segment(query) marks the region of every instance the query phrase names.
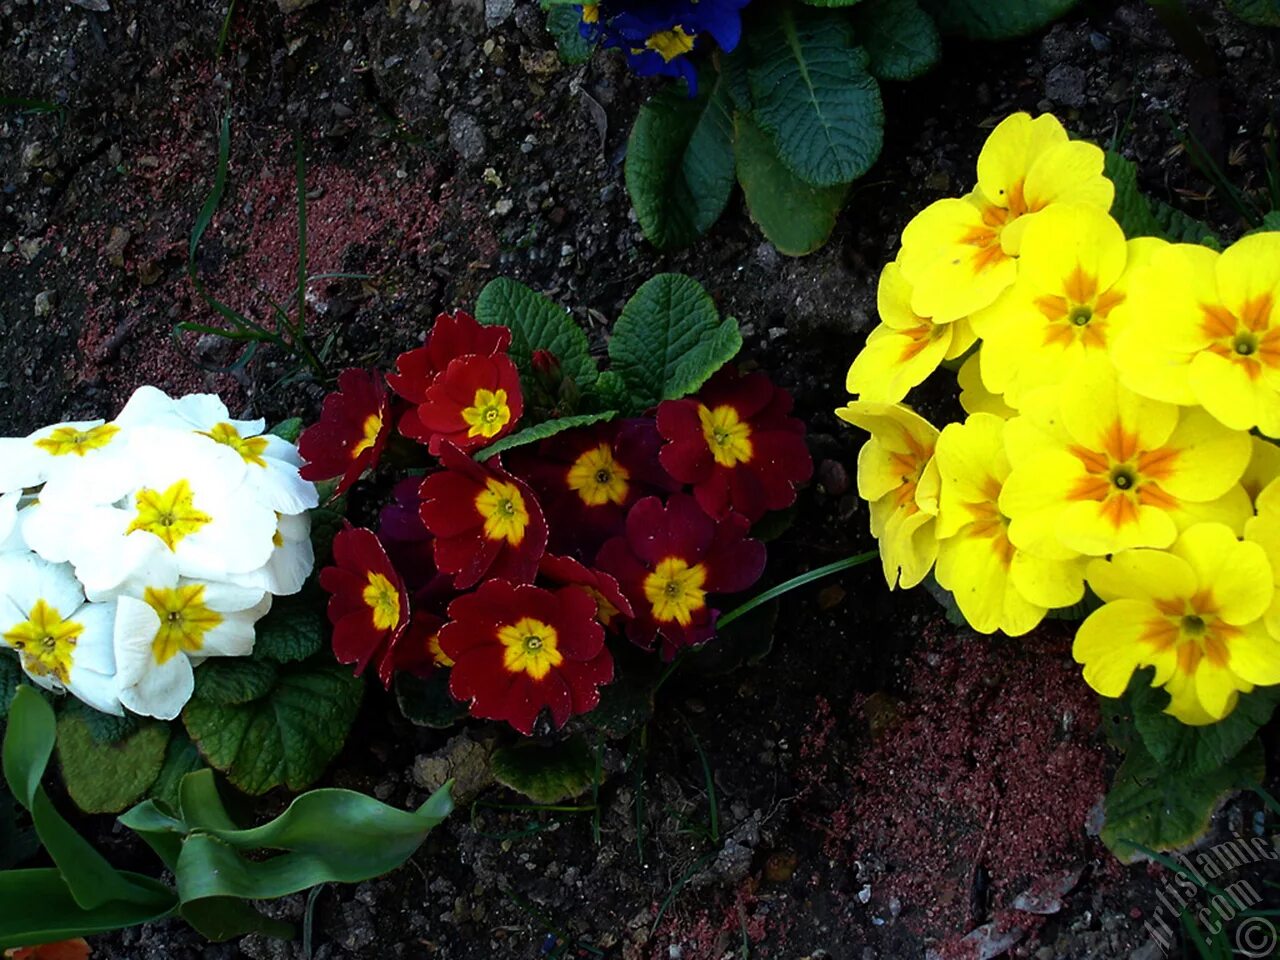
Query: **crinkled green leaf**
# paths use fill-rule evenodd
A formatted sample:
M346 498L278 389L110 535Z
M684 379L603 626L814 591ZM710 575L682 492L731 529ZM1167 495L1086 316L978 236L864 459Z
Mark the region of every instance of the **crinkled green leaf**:
M531 740L495 750L491 758L492 771L498 782L524 795L536 803L551 804L579 796L591 788L595 780L595 755L583 737L574 736L549 746Z
M280 785L300 791L316 780L340 750L358 711L364 684L340 664L309 662L281 666L275 686L259 699L236 705L219 704L195 696L181 714L188 733L199 747L208 764L226 773L229 780L243 791L256 796Z
M1138 185L1136 164L1110 149L1106 154L1104 174L1115 184L1115 194L1110 213L1129 238L1151 236L1175 242L1201 243L1221 249L1220 239L1207 226L1165 203L1151 200L1143 194Z
M617 411L608 410L599 413L581 414L544 421L511 434L479 450L475 455L475 459L483 461L494 455L513 448L537 442L567 430L611 420L617 415Z
M315 569L320 569L330 564L332 557L332 543L344 521L347 503L345 495L327 503L322 497L322 505L310 511L311 528L310 533L315 560Z
M643 284L625 306L614 327L608 348L613 370L624 380L635 410L647 409L664 399L675 399L695 392L714 372L739 352L742 342L736 319L721 319L713 301L697 281L683 274L658 274Z
M884 115L878 84L867 71L867 54L854 45L849 18L842 13L811 11L782 6L747 39L751 63L749 73L753 104L752 120L769 136L782 163L799 179L817 188L844 185L863 175L878 158L883 140Z
M271 663L245 657L228 658L211 658L196 668L194 696L210 704L231 705L247 703L265 696L275 685L278 669Z
M728 82L718 75L702 77L697 97L689 98L685 84L667 86L641 106L629 139L625 168L626 187L645 236L657 247L665 250L688 246L713 226L727 205L734 183L733 128Z
M1035 32L1057 19L1074 7L1079 0L921 0L921 5L935 20L943 33L981 40L999 40L1021 36Z
M61 710L62 715L73 715L79 718L86 726L96 742L106 744L114 743L127 737L140 728L140 718L134 714L126 713L120 716L103 713L74 698L68 698Z
M1207 833L1213 811L1226 795L1263 780L1265 765L1261 744L1254 739L1227 764L1191 775L1161 766L1140 743L1132 743L1105 799L1105 821L1100 838L1121 861L1130 862L1139 856L1137 845L1157 851L1175 850L1189 846Z
M185 775L203 768L204 763L196 746L189 738L181 726L174 725L161 768L149 791L149 797L165 804L172 809L177 809L179 800L178 791L180 782Z
M922 10L916 0L868 0L853 11L854 39L868 52L870 73L881 79L904 81L921 76L938 61L941 51L941 40L933 19Z
M296 444L303 429L303 420L299 417L293 417L276 424L268 432L291 443Z
M580 64L589 60L595 47L595 43L583 37L580 31L581 15L579 7L567 4L557 4L548 11L546 25L548 31L554 39L561 59L568 64Z
M74 900L58 870L51 868L0 871L0 902L5 905L0 911L0 950L69 939L139 926L160 920L172 913L176 906L176 896L156 879L135 873L119 872L121 877L139 888L153 891L154 903L140 903L117 900L105 901L90 909L84 909Z
M735 147L738 179L743 189L751 218L780 252L792 256L803 256L821 247L830 235L848 192L847 183L832 187L814 187L796 177L780 160L772 142L744 113L736 116L736 136Z
M109 743L96 740L82 716L66 712L57 722L57 750L63 781L71 798L80 809L88 813L117 813L144 796L155 781L163 763L170 732L168 724L153 721L141 724L127 737Z
M559 360L564 376L571 378L581 390L589 390L598 376L598 369L589 352L589 345L584 331L565 309L521 283L507 278L498 278L487 284L477 299L475 317L481 324L508 326L512 334L510 354L521 372L522 382L527 384L526 395L534 394L537 386L532 377L531 357L534 350L548 350Z
M394 687L397 703L405 718L417 725L435 729L443 729L453 726L469 713L468 707L451 696L448 689L449 680L448 671L436 670L427 678L421 678L407 672L401 672L395 677Z
M253 653L254 660L267 660L279 663L290 663L304 660L324 649L327 639L328 623L325 611L325 597L310 584L296 595L276 598L269 613L256 624L256 638Z
M1267 27L1280 27L1280 0L1226 0L1226 7L1239 18L1255 25Z

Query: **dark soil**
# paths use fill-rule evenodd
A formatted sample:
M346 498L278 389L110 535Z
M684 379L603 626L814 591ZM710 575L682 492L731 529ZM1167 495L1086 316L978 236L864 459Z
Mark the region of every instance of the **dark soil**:
M300 132L308 157L310 271L368 273L369 280L324 280L309 288L310 322L318 340L334 335L337 365L391 364L442 309L467 308L492 276L513 275L571 307L600 340L633 288L661 269L692 273L743 323L747 355L794 392L820 469L789 532L770 547L773 580L871 546L850 476L859 437L835 421L846 366L873 321L875 280L910 215L933 199L966 191L985 131L1013 109L1054 110L1077 135L1119 144L1139 163L1147 190L1234 235L1244 223L1181 149L1177 129L1190 128L1237 185L1263 186L1263 145L1276 128L1277 34L1246 27L1210 3L1191 3L1221 68L1216 78L1198 78L1143 2L1087 4L1043 37L993 47L949 42L942 65L921 82L887 88L888 139L880 162L858 187L827 248L802 261L782 258L751 225L739 200L694 250L662 257L643 241L626 199L621 170L630 119L649 90L608 54L574 69L559 64L536 5L525 0L326 0L288 17L267 0L239 0L220 59L213 56L226 9L210 3L56 2L0 0L0 96L44 103L0 106L0 432L18 435L57 419L110 414L138 384L220 392L234 408L273 418L316 413L320 388L287 377L293 361L268 351L228 373L238 354L216 336L170 333L178 321L217 322L186 275L188 235L214 175L218 121L229 110L233 137L229 189L197 255L198 272L215 296L258 320L292 288L296 251L292 137ZM873 566L788 596L766 661L719 678L684 669L662 691L643 752L624 741L608 749L597 845L591 815L492 810L514 796L491 787L468 817L468 800L404 870L374 882L319 892L312 931L315 958L617 957L635 959L990 957L1002 943L1018 956L1157 959L1163 953L1146 930L1168 877L1159 868L1121 867L1093 837L1113 760L1099 735L1097 707L1070 658L1068 628L1050 625L1024 641L982 638L948 624L924 591L891 595ZM420 803L433 773L470 743L407 725L387 698L374 694L329 780L405 805ZM302 957L302 945L254 939L209 947L177 922L97 939L101 957ZM91 824L116 859L149 869L148 854L107 818ZM1216 818L1218 835L1254 829L1256 803L1237 799ZM272 914L302 921L302 896L268 906ZM1029 890L1048 900L1041 914L1015 908ZM691 729L714 771L713 801ZM720 836L704 836L715 803Z

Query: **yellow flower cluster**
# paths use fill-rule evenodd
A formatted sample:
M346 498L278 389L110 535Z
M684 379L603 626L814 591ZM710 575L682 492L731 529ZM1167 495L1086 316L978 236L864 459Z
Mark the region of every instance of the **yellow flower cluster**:
M1154 667L1153 683L1170 693L1169 712L1187 724L1210 724L1230 714L1240 693L1280 681L1280 448L1265 437L1280 438L1280 233L1253 233L1224 250L1126 236L1109 214L1114 194L1099 147L1071 139L1055 117L1014 114L996 126L977 159L977 187L963 198L936 201L908 223L896 261L885 266L877 292L880 321L848 371L847 389L857 397L836 413L872 435L859 452L857 475L890 588L916 586L932 571L974 629L1024 635L1053 610L1082 601L1086 584L1102 602L1077 631L1074 652L1088 683L1103 696L1120 696L1138 668ZM967 356L958 370L959 400L968 417L939 430L901 401L943 363Z

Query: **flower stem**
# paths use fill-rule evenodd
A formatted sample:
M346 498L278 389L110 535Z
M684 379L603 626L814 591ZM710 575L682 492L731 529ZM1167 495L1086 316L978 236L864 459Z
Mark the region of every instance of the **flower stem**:
M765 591L719 618L716 625L717 630L721 629L760 606L797 588L832 574L856 567L873 559L878 556L878 551L873 550L839 560L794 577Z

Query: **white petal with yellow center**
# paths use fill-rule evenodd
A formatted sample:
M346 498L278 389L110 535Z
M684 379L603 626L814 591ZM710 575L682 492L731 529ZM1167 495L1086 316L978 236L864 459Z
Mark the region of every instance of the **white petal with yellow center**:
M298 593L314 568L315 560L310 534L310 514L305 512L293 515L281 515L278 520L273 552L265 565L246 574L233 574L228 576L229 581L241 586L259 588L279 597Z

